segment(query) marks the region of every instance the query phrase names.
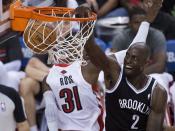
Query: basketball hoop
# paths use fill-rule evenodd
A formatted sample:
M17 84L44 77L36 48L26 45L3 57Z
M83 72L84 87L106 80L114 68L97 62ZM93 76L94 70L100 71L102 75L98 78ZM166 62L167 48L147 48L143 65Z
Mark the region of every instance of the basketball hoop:
M83 54L84 46L89 37L92 33L96 20L96 14L93 12L89 18L75 18L74 13L74 9L67 8L61 7L43 7L45 8L25 7L18 2L11 6L11 10L12 28L17 31L24 31L24 41L27 47L31 49L34 52L40 54L48 53L49 55L48 64L55 64L62 63L69 64L75 61L80 61L83 65L87 62L83 59ZM21 26L17 25L21 24Z

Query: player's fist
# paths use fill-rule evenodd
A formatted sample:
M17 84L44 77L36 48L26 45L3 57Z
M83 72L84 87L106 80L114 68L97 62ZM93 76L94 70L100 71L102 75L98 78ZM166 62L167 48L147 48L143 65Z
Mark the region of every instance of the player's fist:
M78 7L77 7L74 12L75 16L78 18L86 18L90 17L92 13L91 9L87 6L86 5L82 5Z

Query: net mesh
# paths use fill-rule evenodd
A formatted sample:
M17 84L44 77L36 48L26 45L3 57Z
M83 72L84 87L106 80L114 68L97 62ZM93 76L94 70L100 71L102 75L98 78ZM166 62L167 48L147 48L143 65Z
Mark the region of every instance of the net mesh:
M86 42L92 33L94 28L95 23L96 21L95 20L87 21L88 22L73 21L61 20L56 22L52 22L40 21L33 19L31 19L28 23L28 24L24 32L24 40L26 44L26 46L32 50L34 52L40 54L48 53L49 54L48 61L49 64L55 64L62 63L69 64L75 61L80 61L82 65L83 65L87 64L83 57L84 46ZM71 12L67 12L61 17L70 17L70 18L74 17ZM33 37L33 36L37 35L37 39L41 39L36 41L35 41ZM57 16L54 12L53 10L51 16Z

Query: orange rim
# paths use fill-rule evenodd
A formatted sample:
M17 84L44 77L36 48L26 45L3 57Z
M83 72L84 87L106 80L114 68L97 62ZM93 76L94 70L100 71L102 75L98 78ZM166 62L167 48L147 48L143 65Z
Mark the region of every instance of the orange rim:
M23 6L21 2L19 1L17 1L12 4L11 3L10 10L11 28L16 31L24 31L29 20L32 19L39 20L47 22L55 22L64 20L65 21L70 21L87 22L92 22L96 20L97 19L97 15L94 13L92 13L90 17L86 18L77 18L67 17L63 14L69 13L69 12L73 14L74 10L75 9L70 8L60 7L45 7L41 8L37 7L29 7ZM58 16L51 16L52 14L56 14ZM64 15L65 17L61 17L58 15Z
M32 14L31 19L42 20L42 21L53 22L64 20L65 21L78 21L82 22L93 21L97 19L97 15L94 13L92 13L90 17L84 18L76 18L64 17L50 16L48 15L53 13L53 11L56 15L60 14L64 14L68 12L72 12L75 10L71 8L57 7L44 7L42 8L36 8L32 10Z

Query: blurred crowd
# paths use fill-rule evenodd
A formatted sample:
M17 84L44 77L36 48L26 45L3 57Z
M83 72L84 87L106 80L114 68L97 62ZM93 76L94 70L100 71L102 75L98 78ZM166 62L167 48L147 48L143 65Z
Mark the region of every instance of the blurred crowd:
M18 124L17 128L20 131L45 131L45 124L41 124L46 121L43 116L44 103L42 97L43 93L42 92L41 83L46 75L47 75L51 66L47 64L48 55L41 55L33 54L25 45L23 41L22 34L8 29L0 33L0 70L1 74L0 79L0 84L13 88L13 91L17 96L22 98L21 102L14 102L17 109L13 109L18 113L22 112L23 116L15 116L15 120ZM97 13L98 19L94 30L96 43L100 46L102 50L108 54L126 49L132 41L139 27L141 22L144 18L146 13L142 8L142 0L54 0L52 6L60 6L74 8L82 4L88 4L93 11ZM164 86L168 94L168 104L165 122L170 125L174 125L175 115L175 85L174 81L175 75L175 8L175 0L164 0L162 7L155 20L151 25L148 35L147 44L151 51L151 59L145 70L145 73L156 78L158 82ZM5 8L4 11L9 9L9 4L14 0L2 0ZM103 91L104 84L103 73L101 73L99 79L99 83ZM0 112L4 109L4 105L0 102ZM18 105L24 103L25 111ZM35 2L31 2L30 5L35 6ZM39 0L42 2L47 0ZM173 53L171 56L169 52ZM0 122L0 128L2 123Z

